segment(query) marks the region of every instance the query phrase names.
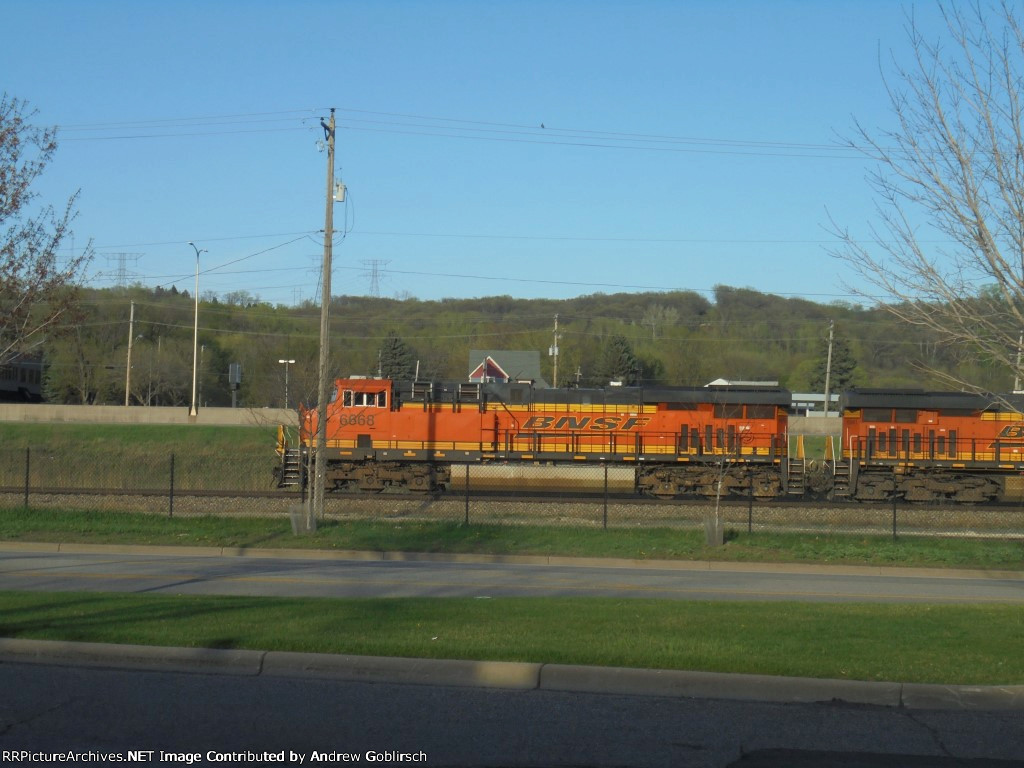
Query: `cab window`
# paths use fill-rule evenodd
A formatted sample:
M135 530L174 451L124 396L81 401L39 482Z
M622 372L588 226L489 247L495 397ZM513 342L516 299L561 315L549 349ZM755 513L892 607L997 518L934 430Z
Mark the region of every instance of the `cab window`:
M387 396L386 391L372 392L358 392L350 390L345 390L343 400L343 407L372 407L387 408Z

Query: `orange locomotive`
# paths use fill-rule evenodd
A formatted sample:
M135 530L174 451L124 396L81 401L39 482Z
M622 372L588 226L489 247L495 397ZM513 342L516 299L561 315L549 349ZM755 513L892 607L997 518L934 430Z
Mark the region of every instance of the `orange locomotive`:
M397 382L386 379L352 377L337 380L326 414L327 489L431 491L464 486L513 490L535 488L584 490L602 488L609 476L612 490L668 497L695 495L737 494L771 498L784 493L789 391L776 387L733 386L681 387L536 388L531 383ZM316 447L316 410L300 410L300 447L291 449L280 440L279 454L310 456Z
M959 504L1024 498L1024 395L985 395L956 392L927 392L923 390L882 390L860 389L847 392L842 396L842 449L835 465L833 496L869 501L896 497L915 502L951 501Z

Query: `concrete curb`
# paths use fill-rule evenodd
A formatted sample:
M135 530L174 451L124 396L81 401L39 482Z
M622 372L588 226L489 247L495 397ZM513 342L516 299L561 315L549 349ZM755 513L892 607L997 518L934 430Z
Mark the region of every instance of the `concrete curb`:
M409 684L641 696L703 698L792 703L840 702L912 709L1024 710L1024 686L952 686L783 677L670 670L614 668L532 663L378 657L286 652L100 644L0 638L0 663L24 663L147 671L282 677L374 683Z
M521 690L533 690L539 687L541 664L528 663L338 655L290 652L267 652L262 673L268 676L344 680L348 681L495 688Z

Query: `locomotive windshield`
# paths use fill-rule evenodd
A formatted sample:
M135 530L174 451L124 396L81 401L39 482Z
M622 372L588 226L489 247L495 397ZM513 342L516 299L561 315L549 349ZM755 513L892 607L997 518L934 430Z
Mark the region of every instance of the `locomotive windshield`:
M368 392L355 391L346 389L343 393L343 407L370 407L387 408L387 395L386 391Z

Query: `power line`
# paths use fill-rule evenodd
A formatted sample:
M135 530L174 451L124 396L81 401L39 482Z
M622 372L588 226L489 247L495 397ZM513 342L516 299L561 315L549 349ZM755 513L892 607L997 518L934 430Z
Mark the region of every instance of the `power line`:
M865 149L854 145L755 139L735 139L599 130L584 128L561 128L519 123L507 123L352 109L340 109L348 114L374 116L390 119L353 118L338 126L344 130L430 136L450 138L597 148L804 158L861 159L865 158ZM64 141L100 141L278 132L313 128L322 109L301 109L271 112L58 125L60 132L80 133L129 130L133 133L96 136L64 136ZM251 126L255 123L293 123L298 124L279 127L231 127L238 125Z

